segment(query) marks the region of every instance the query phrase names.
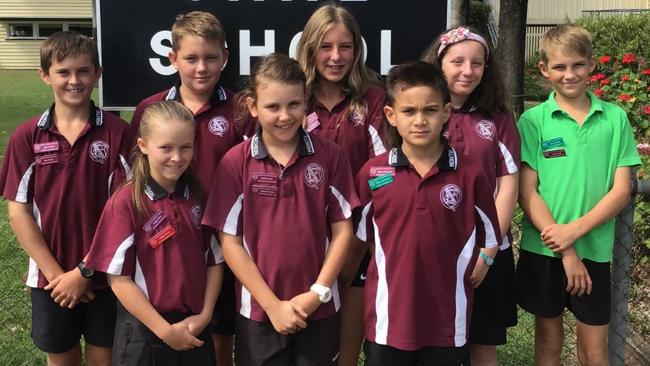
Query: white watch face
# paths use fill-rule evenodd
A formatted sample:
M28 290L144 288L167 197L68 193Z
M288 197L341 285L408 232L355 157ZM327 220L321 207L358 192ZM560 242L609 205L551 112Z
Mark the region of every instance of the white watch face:
M330 301L332 296L331 291L329 288L326 288L324 292L319 296L320 300L322 303L326 303Z
M330 301L332 296L330 288L317 284L315 284L311 286L310 290L314 291L319 297L319 300L323 303L329 302Z

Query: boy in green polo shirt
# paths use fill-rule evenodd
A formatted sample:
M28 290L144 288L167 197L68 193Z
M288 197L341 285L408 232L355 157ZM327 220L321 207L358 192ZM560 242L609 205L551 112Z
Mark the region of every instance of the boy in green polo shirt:
M627 114L619 107L601 100L587 90L587 81L594 67L591 35L582 28L570 25L559 25L546 32L540 43L540 71L555 87L547 101L525 112L518 123L522 141L522 165L520 176L520 204L525 214L517 274L518 300L521 307L536 316L535 365L559 365L564 338L562 315L565 307L576 316L578 357L582 365L608 365L607 338L610 309L610 271L616 214L628 203L631 195L631 166L641 164Z

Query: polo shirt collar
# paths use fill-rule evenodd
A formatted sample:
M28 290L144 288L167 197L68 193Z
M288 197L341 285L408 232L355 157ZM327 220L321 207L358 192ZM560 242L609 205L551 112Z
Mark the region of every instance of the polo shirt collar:
M604 110L603 101L595 96L591 91L587 91L587 94L590 100L590 105L591 103L590 110L587 116L589 116L596 112L603 112ZM556 91L552 91L547 100L548 106L549 104L550 111L552 115L558 112L564 112L557 103L555 99Z
M257 132L252 138L251 145L251 156L256 159L259 160L267 158L269 156L268 151L264 143L262 138L262 134L259 128ZM300 135L297 148L298 148L299 156L301 157L311 155L315 153L314 145L309 134L301 128L299 128L298 132Z
M210 105L215 105L219 102L227 101L227 94L225 90L221 85L217 85L215 88L210 100ZM181 98L179 90L181 85L181 81L179 80L176 85L169 89L165 97L165 100L171 100L181 102Z
M90 107L90 111L88 119L88 124L92 127L101 127L103 124L103 120L104 118L102 110L95 106L94 102L91 99ZM54 122L53 119L55 104L53 103L41 116L37 124L37 125L40 130L47 130L51 128Z
M145 193L151 201L155 201L162 198L166 197L170 194L158 184L153 178L149 177L145 186ZM185 199L189 201L190 195L190 189L189 185L183 175L179 180L176 185L174 194L181 196Z
M436 164L439 170L456 170L458 161L456 151L450 146L445 144L444 150ZM390 166L397 167L404 167L410 165L409 161L406 155L402 151L401 147L392 148L388 155L388 162Z

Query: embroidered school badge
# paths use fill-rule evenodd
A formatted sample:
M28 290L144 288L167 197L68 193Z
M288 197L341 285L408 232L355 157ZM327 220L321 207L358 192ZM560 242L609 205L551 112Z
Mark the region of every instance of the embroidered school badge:
M366 117L365 114L361 113L357 111L354 111L350 113L350 120L353 121L358 127L358 125L362 125Z
M223 116L216 116L209 120L209 129L211 133L217 136L222 137L223 137L226 132L227 132L229 127L229 123L227 119Z
M92 160L99 163L104 163L107 158L109 154L110 149L108 143L101 140L97 140L90 144L89 151L89 155Z
M475 125L475 129L477 133L481 138L486 139L492 141L496 133L496 128L495 124L491 121L487 120L481 120Z
M448 184L443 187L440 193L440 199L443 205L447 208L453 211L458 207L462 199L462 191L457 185L453 184Z
M304 180L306 185L314 189L318 189L324 178L324 170L320 164L316 163L310 163L305 167L304 172Z
M194 223L195 228L200 228L201 226L201 210L200 206L196 205L191 207L191 214L193 225Z

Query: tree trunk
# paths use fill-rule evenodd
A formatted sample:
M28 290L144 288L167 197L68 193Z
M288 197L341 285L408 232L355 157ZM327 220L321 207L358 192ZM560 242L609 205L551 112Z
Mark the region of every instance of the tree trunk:
M528 0L500 0L499 31L499 42L498 53L501 59L502 69L505 80L505 84L512 96L513 106L513 110L518 117L523 111L524 107L523 93L524 89L525 40Z
M450 27L454 27L467 24L469 15L469 4L470 0L452 0L451 5L451 23Z

